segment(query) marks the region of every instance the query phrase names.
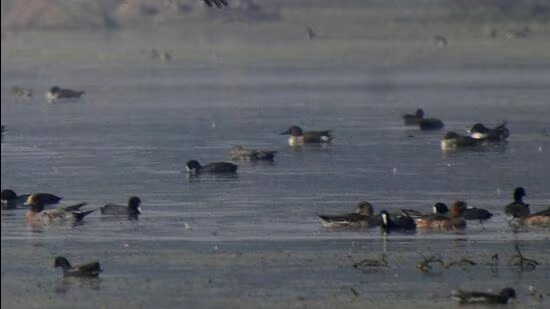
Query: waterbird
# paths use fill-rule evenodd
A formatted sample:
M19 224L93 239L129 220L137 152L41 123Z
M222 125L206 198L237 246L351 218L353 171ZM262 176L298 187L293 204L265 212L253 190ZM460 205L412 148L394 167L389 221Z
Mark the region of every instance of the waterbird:
M215 162L207 164L203 166L196 160L189 160L186 165L187 172L191 174L209 173L218 174L229 174L236 173L237 170L239 166L228 162Z
M95 261L80 265L76 266L72 266L66 258L62 256L57 256L54 260L54 268L58 268L58 267L62 268L64 277L70 277L68 276L79 277L97 277L102 270L98 261Z
M312 143L326 143L331 142L333 138L330 133L330 130L318 131L308 131L304 132L299 126L293 125L287 130L279 134L282 135L291 135L289 139L289 143L291 146Z
M136 196L131 196L128 201L128 205L122 205L111 203L107 204L100 208L101 214L108 215L123 215L136 216L142 213L142 210L140 206L141 202L140 198Z
M501 292L497 294L481 292L474 291L470 291L456 290L452 291L452 298L462 304L507 304L510 298L516 298L516 291L512 288L508 287L501 290Z

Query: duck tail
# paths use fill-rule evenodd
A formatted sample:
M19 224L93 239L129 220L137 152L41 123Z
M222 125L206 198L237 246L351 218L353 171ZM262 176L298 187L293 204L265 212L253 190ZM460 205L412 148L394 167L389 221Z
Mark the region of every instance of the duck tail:
M87 205L87 202L83 202L75 205L69 206L63 208L64 210L70 212L77 211L84 206Z
M89 214L93 213L96 209L92 209L94 210L84 211L78 211L72 212L72 214L74 217L76 221L80 221L86 216Z

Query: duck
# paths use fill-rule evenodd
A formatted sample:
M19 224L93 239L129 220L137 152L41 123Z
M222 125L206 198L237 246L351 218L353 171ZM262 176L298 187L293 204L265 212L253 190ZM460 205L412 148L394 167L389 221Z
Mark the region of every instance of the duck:
M1 191L0 195L1 197L1 201L2 209L13 209L24 205L28 198L32 194L24 194L18 196L14 190L10 189L6 189ZM35 193L33 194L39 196L41 200L46 206L58 204L61 201L62 197L57 196L53 194L47 193Z
M446 133L441 142L441 146L442 150L453 150L461 148L468 148L475 147L482 144L481 143L482 140L470 137L471 136L460 135L454 131L450 131Z
M131 196L128 201L128 205L122 205L110 203L100 207L101 214L108 215L123 215L136 216L141 214L142 210L140 206L141 202L140 198L136 196Z
M54 268L62 268L64 277L97 277L102 270L98 261L95 261L73 267L65 257L61 256L57 256L54 260Z
M379 226L381 223L379 216L374 216L374 210L372 204L363 200L362 202L358 203L356 212L352 213L336 215L324 215L322 214L317 216L322 220L323 226L328 227L370 227Z
M25 204L29 206L29 210L27 211L26 218L28 222L44 222L48 223L57 220L68 219L72 219L76 222L80 221L86 216L96 210L82 211L79 209L88 204L85 202L70 206L64 207L59 207L54 209L48 210L44 210L45 206L45 203L40 195L31 194L28 198Z
M284 135L291 135L289 139L289 145L293 146L297 145L308 144L323 143L327 143L331 142L333 138L330 133L330 130L318 131L311 131L305 132L298 126L295 125L283 132L279 134Z
M385 210L380 211L381 221L381 227L385 232L389 232L393 230L412 230L416 229L416 224L414 219L404 213L398 216L392 216Z
M544 210L531 214L521 217L520 216L518 220L521 225L537 226L550 226L550 206L545 210Z
M214 5L218 8L220 9L220 8L228 6L228 4L227 0L203 0L206 5L210 7L213 7Z
M523 201L523 197L527 196L524 187L516 187L513 195L514 201L506 206L505 207L505 213L514 217L517 218L526 216L530 214L529 204L527 204Z
M51 102L60 99L76 99L81 97L84 93L84 91L77 91L69 89L64 89L57 86L52 86L46 95L47 99Z
M186 163L187 172L191 174L209 173L216 174L233 174L237 172L238 166L232 163L226 162L215 162L207 164L203 166L196 160L191 160Z
M451 216L449 217L444 214L438 213L426 215L419 218L415 219L417 227L419 228L436 229L443 229L447 230L452 229L462 229L466 227L466 222L462 216L463 212L466 207L466 203L463 201L456 201L451 208Z
M422 120L424 116L424 112L422 108L421 110L420 108L416 110L415 114L406 114L402 116L403 121L405 125L418 125L420 120Z
M507 304L510 298L516 298L516 293L514 289L510 287L507 287L502 289L500 293L496 294L482 292L472 291L468 291L458 290L452 291L452 298L462 304Z
M247 149L239 145L233 147L230 151L230 156L232 160L238 160L259 161L273 161L275 155L278 151L266 150Z
M423 214L419 211L411 209L402 209L401 212L415 219L423 217L436 216L442 215L446 216L449 210L446 204L445 204L441 202L436 202L432 207L432 212L433 213Z
M32 89L28 89L17 86L13 86L10 90L10 96L14 97L27 98L32 97L33 94Z
M419 128L424 131L433 131L442 129L444 126L444 124L440 119L436 118L423 118L418 121Z
M510 133L508 128L506 128L506 122L503 123L496 127L491 129L487 127L481 123L477 123L467 130L471 137L477 139L481 139L489 141L504 141L509 137Z
M155 61L166 62L170 61L172 58L171 54L167 52L160 52L156 49L152 49L151 54L151 59Z
M467 207L467 208L463 210L463 212L462 217L466 220L475 220L484 221L489 219L494 215L489 211L487 210L482 208L472 207Z

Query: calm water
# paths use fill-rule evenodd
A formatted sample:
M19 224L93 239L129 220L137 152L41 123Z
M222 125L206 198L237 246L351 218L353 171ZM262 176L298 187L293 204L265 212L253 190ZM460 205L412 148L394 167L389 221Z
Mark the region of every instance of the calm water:
M512 234L502 213L516 186L525 186L533 210L544 209L550 202L550 66L496 65L383 66L318 63L303 65L297 58L273 67L251 61L246 65L232 65L231 59L218 59L218 65L194 66L178 60L165 64L151 63L145 59L97 65L91 60L72 63L9 62L2 67L2 123L9 129L2 142L2 188L11 188L20 193L42 191L63 195L65 203L87 201L92 209L108 202L125 203L130 195L139 195L145 212L138 221L111 220L92 213L82 225L57 224L35 228L26 224L23 210L2 211L2 306L31 308L120 307L355 307L412 304L450 307L449 292L454 288L497 290L509 284L519 291L519 307L547 307L549 303L550 235L548 229L530 229ZM315 214L353 211L358 200L370 200L376 210L410 208L428 211L435 201L451 202L463 198L471 205L489 209L496 215L483 225L473 221L461 234L428 232L382 235L379 230L333 230L322 228ZM420 107L445 121L446 129L460 131L478 121L493 126L506 119L512 132L508 143L478 151L443 153L438 145L444 132L424 133L401 125L400 115ZM238 177L186 176L185 161L195 159L205 162L228 160L228 150L232 145L279 150L274 163L239 162ZM50 266L55 255L64 255L76 263L99 259L105 271L98 280L63 280ZM287 136L277 134L295 123L306 129L332 129L336 139L332 145L292 148L287 145ZM437 254L448 260L467 257L479 263L475 266L423 275L415 266L423 257ZM50 104L43 99L47 89L54 84L87 91L81 101ZM519 272L507 264L517 240L525 255L540 262L535 272ZM350 265L366 257L375 258L385 251L391 267L364 273ZM35 89L34 99L9 98L9 88L15 84ZM492 254L498 253L502 261L496 270L488 265ZM529 285L539 289L545 295L541 301L529 295Z

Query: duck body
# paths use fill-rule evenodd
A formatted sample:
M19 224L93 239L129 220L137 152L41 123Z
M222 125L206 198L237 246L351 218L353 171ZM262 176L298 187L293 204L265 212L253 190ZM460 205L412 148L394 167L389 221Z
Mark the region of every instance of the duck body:
M55 86L54 86L47 92L46 97L48 101L52 102L61 99L76 99L81 97L84 93L84 91L77 91L69 89L65 89Z
M186 166L188 173L193 174L207 173L216 174L233 174L237 172L238 167L239 166L228 162L215 162L207 164L203 166L197 160L191 160L187 162Z
M462 304L507 304L510 298L515 298L516 296L515 290L512 288L503 288L499 294L495 294L482 292L457 290L452 292L452 298Z
M444 150L451 150L475 147L481 145L482 140L476 139L469 136L461 135L452 131L448 131L444 137L441 142L441 148Z
M23 88L18 86L13 86L10 90L10 96L14 97L25 98L29 98L33 96L33 94L32 89Z
M59 256L54 259L54 268L62 268L64 277L97 277L102 270L98 261L96 261L76 266L73 267L65 257Z
M528 215L519 218L519 223L523 225L536 226L550 226L550 207L549 207L545 210L541 211Z
M2 209L12 209L24 206L28 198L32 194L17 195L12 189L6 189L1 191L1 199ZM46 206L58 204L61 201L62 197L57 196L53 194L47 193L33 193L33 195L39 196L41 200Z
M364 227L362 228L378 226L381 224L381 220L378 216L374 216L373 212L373 208L371 204L367 202L362 202L358 204L357 211L353 213L334 215L318 215L322 222L323 226L328 227Z
M289 139L289 145L294 146L306 144L325 143L330 143L333 138L331 135L330 130L320 131L310 131L304 132L300 127L296 126L291 126L289 129L281 133L281 135L291 135Z
M471 128L467 130L471 137L473 138L496 142L506 140L510 134L509 130L506 126L506 122L503 123L496 127L491 129L487 127L481 123L474 124Z
M278 151L265 150L247 149L241 146L235 146L230 150L230 155L232 160L236 160L259 161L273 161L275 155Z
M100 209L101 214L106 215L121 215L136 216L141 214L142 210L140 206L141 202L140 198L136 196L129 197L128 205L122 205L110 203L103 206Z
M439 119L435 118L423 118L418 121L419 128L424 131L433 131L442 129L444 126L443 122Z
M203 0L206 5L210 7L217 6L215 7L220 8L228 6L228 4L227 0Z
M415 218L416 225L420 228L427 229L434 229L449 230L462 229L466 227L466 222L462 216L463 212L465 208L465 202L461 201L456 201L453 205L451 209L451 217L441 213L437 213L425 215L419 218Z
M473 207L471 208L465 208L462 215L465 220L481 220L481 221L490 219L493 215L492 213L485 209Z
M41 222L49 223L49 222L61 220L66 219L71 219L77 222L81 221L84 217L96 210L83 211L79 210L88 203L80 203L75 205L64 207L60 207L48 210L44 210L45 204L41 199L39 195L31 194L28 198L26 203L29 207L26 216L27 221L32 223Z
M415 113L416 114L406 114L402 116L403 121L405 125L418 125L421 119L422 120L424 116L424 111L421 109L417 109Z
M416 230L416 225L415 220L411 217L405 214L397 216L391 216L387 211L383 210L380 214L381 218L381 227L385 232L389 232L395 230L404 230L402 231L411 230Z

